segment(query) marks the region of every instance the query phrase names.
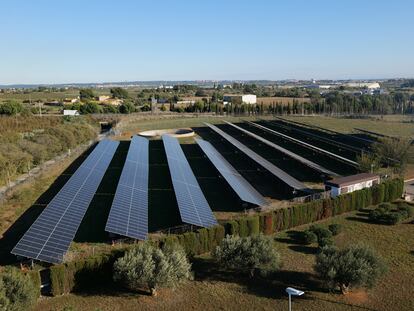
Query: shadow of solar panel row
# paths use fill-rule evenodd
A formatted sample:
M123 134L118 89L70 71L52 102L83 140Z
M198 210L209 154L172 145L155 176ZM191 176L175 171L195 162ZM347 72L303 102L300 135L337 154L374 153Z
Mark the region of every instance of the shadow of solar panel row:
M225 139L238 149L257 163L262 166L270 172L279 179L294 189L304 191L308 191L308 188L304 184L288 174L249 148L237 140L214 125L208 123L204 123L214 131Z
M202 227L210 227L216 225L217 221L214 216L212 211L200 187L183 152L177 139L171 136L163 134L162 138L166 153L167 160L178 205L182 221L184 222Z
M121 175L112 205L105 229L106 231L129 237L143 240L147 239L148 231L148 191L149 169L149 143L148 139L135 135L132 139L124 166Z
M92 152L48 205L24 235L11 252L13 254L52 263L58 263L63 261L63 258L69 247L76 233L90 203L120 142L106 140L102 140L95 148Z
M238 195L243 201L247 202L261 206L267 204L267 203L263 196L252 187L237 171L210 143L202 139L196 138L195 140L210 160L220 173L226 180L232 188Z

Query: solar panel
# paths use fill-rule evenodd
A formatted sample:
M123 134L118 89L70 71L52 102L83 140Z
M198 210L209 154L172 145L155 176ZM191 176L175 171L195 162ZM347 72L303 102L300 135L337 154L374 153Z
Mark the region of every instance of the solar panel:
M186 223L193 224L202 227L210 227L216 225L217 221L214 216L212 211L200 187L183 152L177 139L165 133L162 138L166 153L169 168L178 205L182 221Z
M204 123L209 127L218 134L224 138L234 146L240 150L249 157L256 162L265 168L275 176L282 181L291 187L297 190L310 191L304 184L277 167L273 164L240 142L217 127L208 123Z
M200 139L196 139L196 141L201 148L223 177L225 178L232 188L238 195L243 201L252 203L260 206L267 204L267 203L263 196L254 189L237 171L212 145L208 142L204 140Z
M116 191L108 219L105 230L109 232L118 234L129 237L143 240L147 239L148 229L148 190L149 168L149 143L148 139L135 135L132 139L127 156Z
M338 174L323 167L313 162L282 147L272 142L267 140L264 138L249 131L234 124L230 122L225 121L227 124L241 131L254 138L275 149L281 152L302 163L309 167L318 171L325 174L333 176L339 176Z
M247 121L247 123L258 128L259 128L276 135L302 145L308 148L322 153L327 154L327 155L345 162L354 166L360 165L356 162L343 157L339 155L320 148L300 140L287 135L274 130L261 125L253 122Z
M63 261L63 257L69 248L70 244L76 233L90 203L120 142L106 140L102 140L95 148L92 152L61 189L23 236L11 252L16 255L39 260L51 263L58 263Z

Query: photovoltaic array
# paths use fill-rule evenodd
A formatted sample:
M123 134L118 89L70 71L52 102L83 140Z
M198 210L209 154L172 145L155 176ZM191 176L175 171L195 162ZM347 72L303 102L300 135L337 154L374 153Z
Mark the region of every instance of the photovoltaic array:
M51 263L58 263L63 261L63 258L69 247L76 233L90 203L108 167L119 144L119 142L107 140L102 140L95 148L92 152L76 171L35 221L13 249L11 253L25 257L39 260Z
M183 152L177 139L169 135L163 134L162 138L167 158L169 168L175 193L181 217L183 222L196 225L202 227L210 227L216 225L217 221L214 216L212 211L200 187Z
M254 189L237 171L210 143L204 140L200 139L195 139L198 144L210 160L220 173L226 180L235 192L237 193L241 200L254 204L261 206L267 204L267 203L263 196Z
M229 142L235 147L242 151L246 155L257 163L262 166L270 172L279 179L294 189L299 190L306 191L310 190L304 184L288 174L246 146L231 136L220 129L216 126L208 123L204 123L210 128Z
M109 215L105 230L109 232L142 240L147 239L148 231L148 190L149 168L149 143L148 139L138 136L133 136L131 142L125 164L123 168Z
M262 137L247 130L232 123L231 122L225 121L227 124L241 131L254 138L275 149L302 163L307 166L320 172L326 174L330 176L339 176L338 174L319 165L297 154L278 145Z

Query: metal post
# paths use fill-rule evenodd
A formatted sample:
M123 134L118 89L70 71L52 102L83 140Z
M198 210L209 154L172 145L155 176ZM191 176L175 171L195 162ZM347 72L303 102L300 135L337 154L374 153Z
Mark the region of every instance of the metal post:
M289 295L289 311L291 311L291 296L289 293L288 297Z

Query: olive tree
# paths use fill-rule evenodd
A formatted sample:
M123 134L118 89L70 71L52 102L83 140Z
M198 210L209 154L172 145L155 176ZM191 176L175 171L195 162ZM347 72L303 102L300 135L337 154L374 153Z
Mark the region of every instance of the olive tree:
M346 294L352 287L372 287L380 276L386 271L386 267L382 259L375 254L370 248L362 245L356 245L340 250L331 246L324 247L320 253L316 256L316 263L314 268L317 274L333 288L338 287L343 294Z
M28 310L35 302L37 298L37 291L32 280L26 275L25 275L20 271L16 269L12 268L8 268L1 272L0 273L0 310L11 311L15 311Z
M228 235L224 238L219 246L217 246L213 254L214 257L219 263L228 268L240 269L241 270L248 269L250 273L250 276L253 276L254 270L258 268L273 270L279 268L280 257L273 244L273 240L269 237L260 234L255 236L247 237L232 236Z
M162 249L155 247L148 243L142 243L135 248L127 252L123 257L118 259L114 265L114 280L119 282L129 289L134 290L149 289L152 295L156 295L156 289L163 287L175 287L183 281L192 277L190 264L183 249L176 245L170 246L166 246Z
M409 149L411 145L411 139L407 138L389 138L381 138L378 142L373 145L373 149L376 156L384 163L393 168L394 172L398 174L402 174L405 170L408 161L409 155Z

